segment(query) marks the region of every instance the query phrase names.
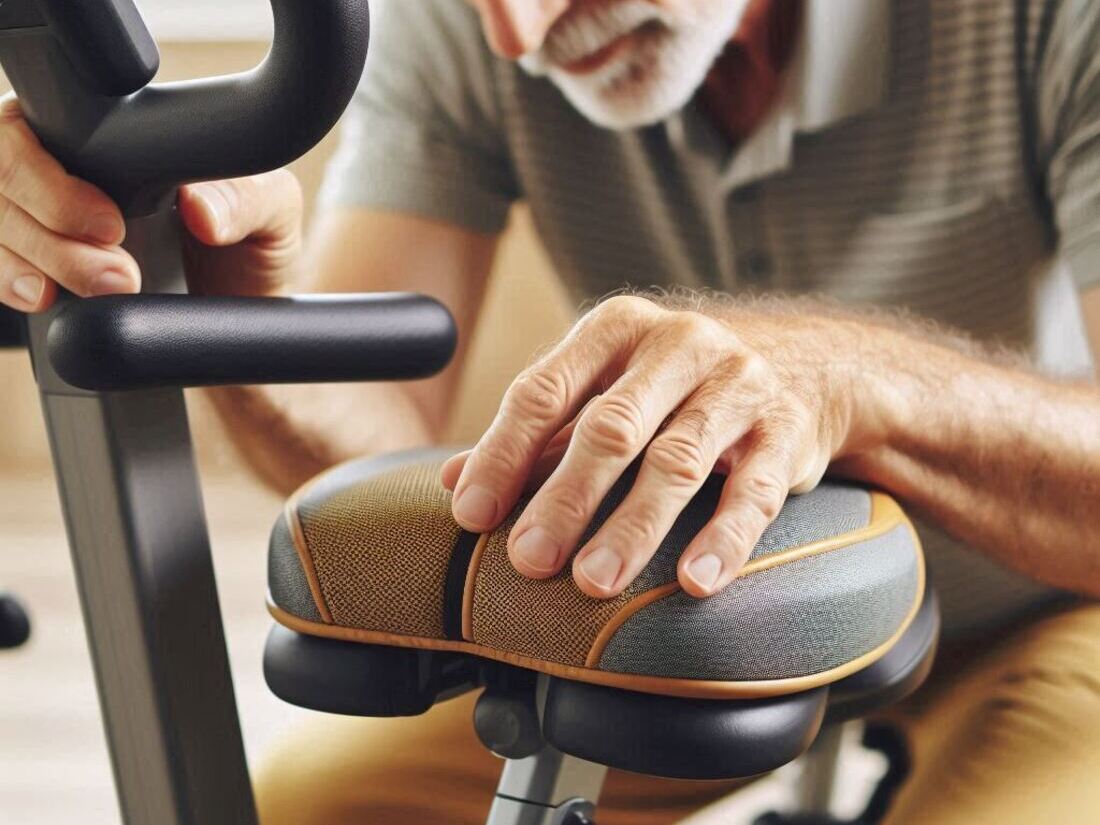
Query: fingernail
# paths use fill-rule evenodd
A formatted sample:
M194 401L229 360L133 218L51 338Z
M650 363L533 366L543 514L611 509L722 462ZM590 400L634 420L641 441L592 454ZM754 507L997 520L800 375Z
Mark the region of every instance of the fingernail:
M579 562L579 567L586 577L595 584L606 589L612 589L622 569L622 563L620 557L607 546L598 548Z
M493 495L484 487L474 485L463 490L454 501L453 509L456 520L476 528L487 528L496 522L497 504Z
M545 529L539 526L534 526L522 533L515 541L513 548L517 555L532 569L542 572L551 572L556 566L559 553L559 545Z
M101 213L89 219L86 230L88 236L104 244L114 244L120 242L125 232L125 227L122 221L115 215L108 213Z
M132 278L121 273L111 271L107 271L96 277L91 283L89 291L91 296L102 296L118 294L129 294L134 292L134 283Z
M707 553L691 561L687 566L686 573L700 588L708 591L711 590L720 577L722 570L722 561L718 556L712 553Z
M36 306L40 300L45 287L44 279L38 275L25 275L19 277L12 283L11 287L12 291L16 296L29 305Z

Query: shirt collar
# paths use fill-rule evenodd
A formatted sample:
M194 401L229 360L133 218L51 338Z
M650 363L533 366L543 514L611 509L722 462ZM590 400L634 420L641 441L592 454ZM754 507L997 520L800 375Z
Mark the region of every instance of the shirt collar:
M873 108L885 100L889 81L890 32L891 4L877 0L806 0L800 41L778 100L752 134L731 154L726 139L720 136L694 104L669 119L670 139L692 151L722 151L730 154L720 174L724 187L728 191L790 168L795 134L821 131Z

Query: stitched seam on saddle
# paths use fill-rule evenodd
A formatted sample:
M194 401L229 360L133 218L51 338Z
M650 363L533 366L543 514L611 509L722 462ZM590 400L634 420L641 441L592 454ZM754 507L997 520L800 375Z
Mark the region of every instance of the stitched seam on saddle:
M468 567L463 594L462 613L462 637L465 641L473 642L474 638L473 631L473 621L474 599L479 568L491 534L487 533L480 536L470 563Z
M322 590L299 516L297 506L298 498L296 494L287 504L284 511L284 516L290 529L290 533L301 564L315 604L322 619L327 624L333 624L334 620L325 600Z
M384 644L417 649L459 651L568 679L655 694L696 698L753 698L785 695L829 684L860 670L878 660L893 647L911 625L921 606L926 586L926 573L922 558L918 571L918 585L914 602L909 613L893 635L877 648L845 664L821 673L772 680L736 681L726 682L668 677L645 677L537 660L524 655L493 649L471 642L430 639L376 631L368 631L314 623L288 613L269 600L266 605L269 612L278 623L300 633L361 643Z
M463 530L459 534L453 546L446 573L442 606L442 624L444 635L449 640L463 640L466 585L472 560L482 537L478 534Z
M867 526L844 534L764 556L746 564L738 574L738 578L747 576L806 558L846 548L884 535L907 521L899 506L890 498L876 491L873 495L870 517ZM585 667L596 668L608 644L621 627L640 610L679 592L682 588L674 582L641 594L624 605L605 625L597 636L585 659ZM919 538L916 543L919 552Z

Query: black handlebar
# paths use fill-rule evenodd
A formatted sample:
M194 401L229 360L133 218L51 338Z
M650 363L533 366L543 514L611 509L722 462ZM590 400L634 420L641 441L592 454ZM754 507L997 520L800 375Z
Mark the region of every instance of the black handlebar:
M70 0L39 0L44 22L48 22L54 34L62 44L65 53L82 78L103 95L118 97L137 92L152 81L159 67L159 52L133 0L111 0L105 3L87 2L74 3Z
M257 174L290 163L318 143L341 116L363 73L369 38L369 0L271 0L276 30L272 47L262 64L252 71L221 78L148 85L158 69L159 55L133 0L0 0L0 59L33 130L69 172L97 184L116 200L128 219L127 247L143 271L143 289L150 293L175 292L183 271L172 198L182 182ZM63 295L52 317L33 318L31 340L37 368L50 368L69 385L94 392L223 384L302 383L419 378L443 369L453 353L457 334L447 309L431 299L406 294L283 299L218 298L163 294L77 300ZM40 384L53 387L50 376L39 373Z
M118 202L129 218L149 214L182 182L252 175L285 165L313 147L332 128L350 100L365 64L369 35L368 0L271 0L275 23L274 45L263 63L252 71L226 77L145 86L156 70L160 58L132 0L5 0L0 6L0 58L31 126L46 146L70 172L99 185Z
M397 293L373 295L330 295L289 298L250 298L167 295L116 296L72 301L50 324L47 341L49 359L56 373L70 385L93 391L107 391L234 384L310 383L423 378L445 367L455 350L456 334L451 316L441 304L423 296Z

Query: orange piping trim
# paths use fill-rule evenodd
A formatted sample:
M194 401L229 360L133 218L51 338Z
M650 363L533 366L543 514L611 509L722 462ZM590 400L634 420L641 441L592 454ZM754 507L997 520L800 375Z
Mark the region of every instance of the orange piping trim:
M464 586L462 613L462 634L465 641L473 642L473 606L475 591L476 579L479 568L490 534L486 533L481 535L477 543L469 565Z
M805 558L844 548L885 534L906 520L901 509L891 497L873 491L870 518L866 526L842 535L829 538L761 557L745 565L738 574L738 578L767 570ZM674 582L647 592L625 604L604 627L597 636L585 660L585 667L595 668L615 633L632 617L642 609L681 590L679 584Z

